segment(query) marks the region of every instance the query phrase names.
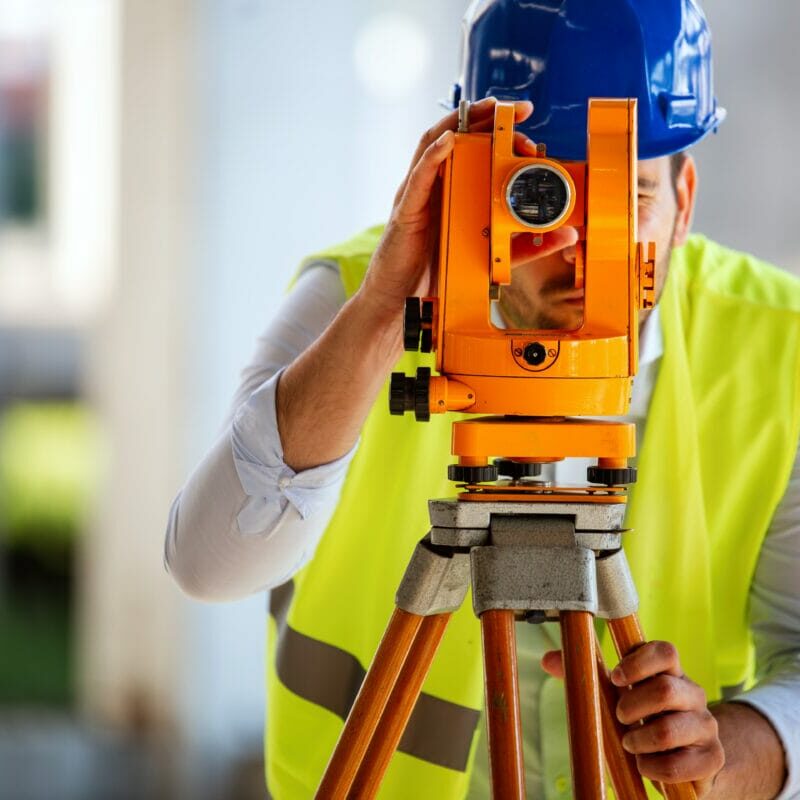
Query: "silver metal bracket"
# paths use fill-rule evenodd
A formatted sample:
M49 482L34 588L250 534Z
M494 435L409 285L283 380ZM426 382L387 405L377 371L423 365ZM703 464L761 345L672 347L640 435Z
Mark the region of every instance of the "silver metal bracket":
M528 516L532 515L559 516L575 516L575 531L621 531L625 512L625 504L541 502L533 503L459 501L455 499L434 499L428 501L431 523L433 527L454 528L489 529L491 516Z
M567 548L506 545L475 548L472 552L473 607L477 616L489 609L509 609L517 611L535 611L569 610L586 611L595 614L598 606L593 551L583 548Z
M461 606L469 586L470 572L470 556L468 551L446 551L431 545L430 534L417 544L396 595L395 602L397 607L410 613L424 616L455 611Z
M432 528L426 540L435 548L470 552L474 613L503 608L520 612L541 611L545 617L555 618L561 610L583 610L605 618L622 617L634 612L638 606L638 599L625 557L621 550L625 507L621 504L546 502L477 502L449 499L428 501Z
M637 611L639 603L638 596L624 551L620 549L613 553L601 555L596 560L596 569L598 589L598 616L608 619L616 619L625 617Z

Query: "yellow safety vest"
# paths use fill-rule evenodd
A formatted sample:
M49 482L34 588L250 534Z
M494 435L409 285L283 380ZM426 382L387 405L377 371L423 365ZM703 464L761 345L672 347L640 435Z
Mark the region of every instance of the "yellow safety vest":
M746 615L748 592L763 538L788 481L800 433L800 283L786 273L695 235L674 253L660 305L665 350L652 400L626 523L636 530L626 538L625 547L640 597L640 615L647 637L675 642L687 674L703 686L712 701L753 680L753 648ZM434 416L428 424L389 415L385 386L366 422L335 513L312 561L288 583L272 591L270 605L266 755L268 789L276 800L303 800L312 797L391 612L395 592L415 544L429 528L426 499L454 494L445 469L450 460L450 415ZM482 697L480 630L469 599L451 621L408 728L381 787L380 798L462 798L467 791ZM310 260L335 260L348 297L358 289L383 228L377 227ZM432 365L430 355L406 354L396 368L412 374L418 364Z

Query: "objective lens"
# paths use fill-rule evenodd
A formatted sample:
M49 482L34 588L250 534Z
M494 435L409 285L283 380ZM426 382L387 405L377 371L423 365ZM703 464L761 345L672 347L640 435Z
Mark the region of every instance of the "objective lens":
M523 168L515 175L510 184L507 193L507 202L512 214L520 221L531 227L541 227L548 226L559 220L565 214L570 202L570 188L562 175L550 167L540 165Z

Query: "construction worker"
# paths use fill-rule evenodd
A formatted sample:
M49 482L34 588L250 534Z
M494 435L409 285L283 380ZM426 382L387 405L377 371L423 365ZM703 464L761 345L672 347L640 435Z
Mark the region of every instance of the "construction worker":
M625 520L637 531L625 541L650 642L623 660L612 679L629 690L616 710L630 728L623 741L644 776L669 783L692 781L700 798L790 798L800 794L800 465L800 283L764 263L690 233L697 183L695 163L684 150L717 128L724 115L713 95L708 27L694 0L475 0L467 11L461 96L472 101L470 130L487 130L497 98L516 100L519 154L536 152L531 140L545 143L550 157L585 159L586 101L591 96L637 97L639 113L639 240L656 242L658 257L657 305L642 323L640 364L629 414L639 431L639 475ZM454 147L455 111L423 135L386 224L308 259L244 372L228 427L175 499L167 532L166 565L190 595L220 601L271 588L266 754L268 790L277 800L311 797L393 607L394 593L415 543L428 528L426 498L453 494L446 479L451 421L442 416L425 425L387 415L386 379L402 355L402 310L405 297L429 292L437 220L430 210L438 168ZM479 629L468 603L452 619L407 731L384 780L381 797L488 797L486 757L479 742L482 681ZM550 625L518 625L526 767L532 797L570 797L560 655ZM574 293L575 230L560 227L537 245L526 235L514 241L512 285L501 295L499 312L507 325L570 327L580 323L580 298ZM558 464L555 479L585 474L583 465ZM409 372L425 356L405 354L399 367Z

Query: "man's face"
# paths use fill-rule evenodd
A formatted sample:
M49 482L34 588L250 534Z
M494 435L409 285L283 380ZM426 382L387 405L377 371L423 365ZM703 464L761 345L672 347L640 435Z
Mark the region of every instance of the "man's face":
M511 285L503 288L500 297L500 310L509 327L524 329L550 329L573 330L581 326L583 318L583 291L574 287L575 244L546 256L514 267ZM671 159L667 156L638 162L638 241L656 243L656 297L661 296L672 247L683 243L688 233L694 199L695 177L693 161L688 156L673 187Z

